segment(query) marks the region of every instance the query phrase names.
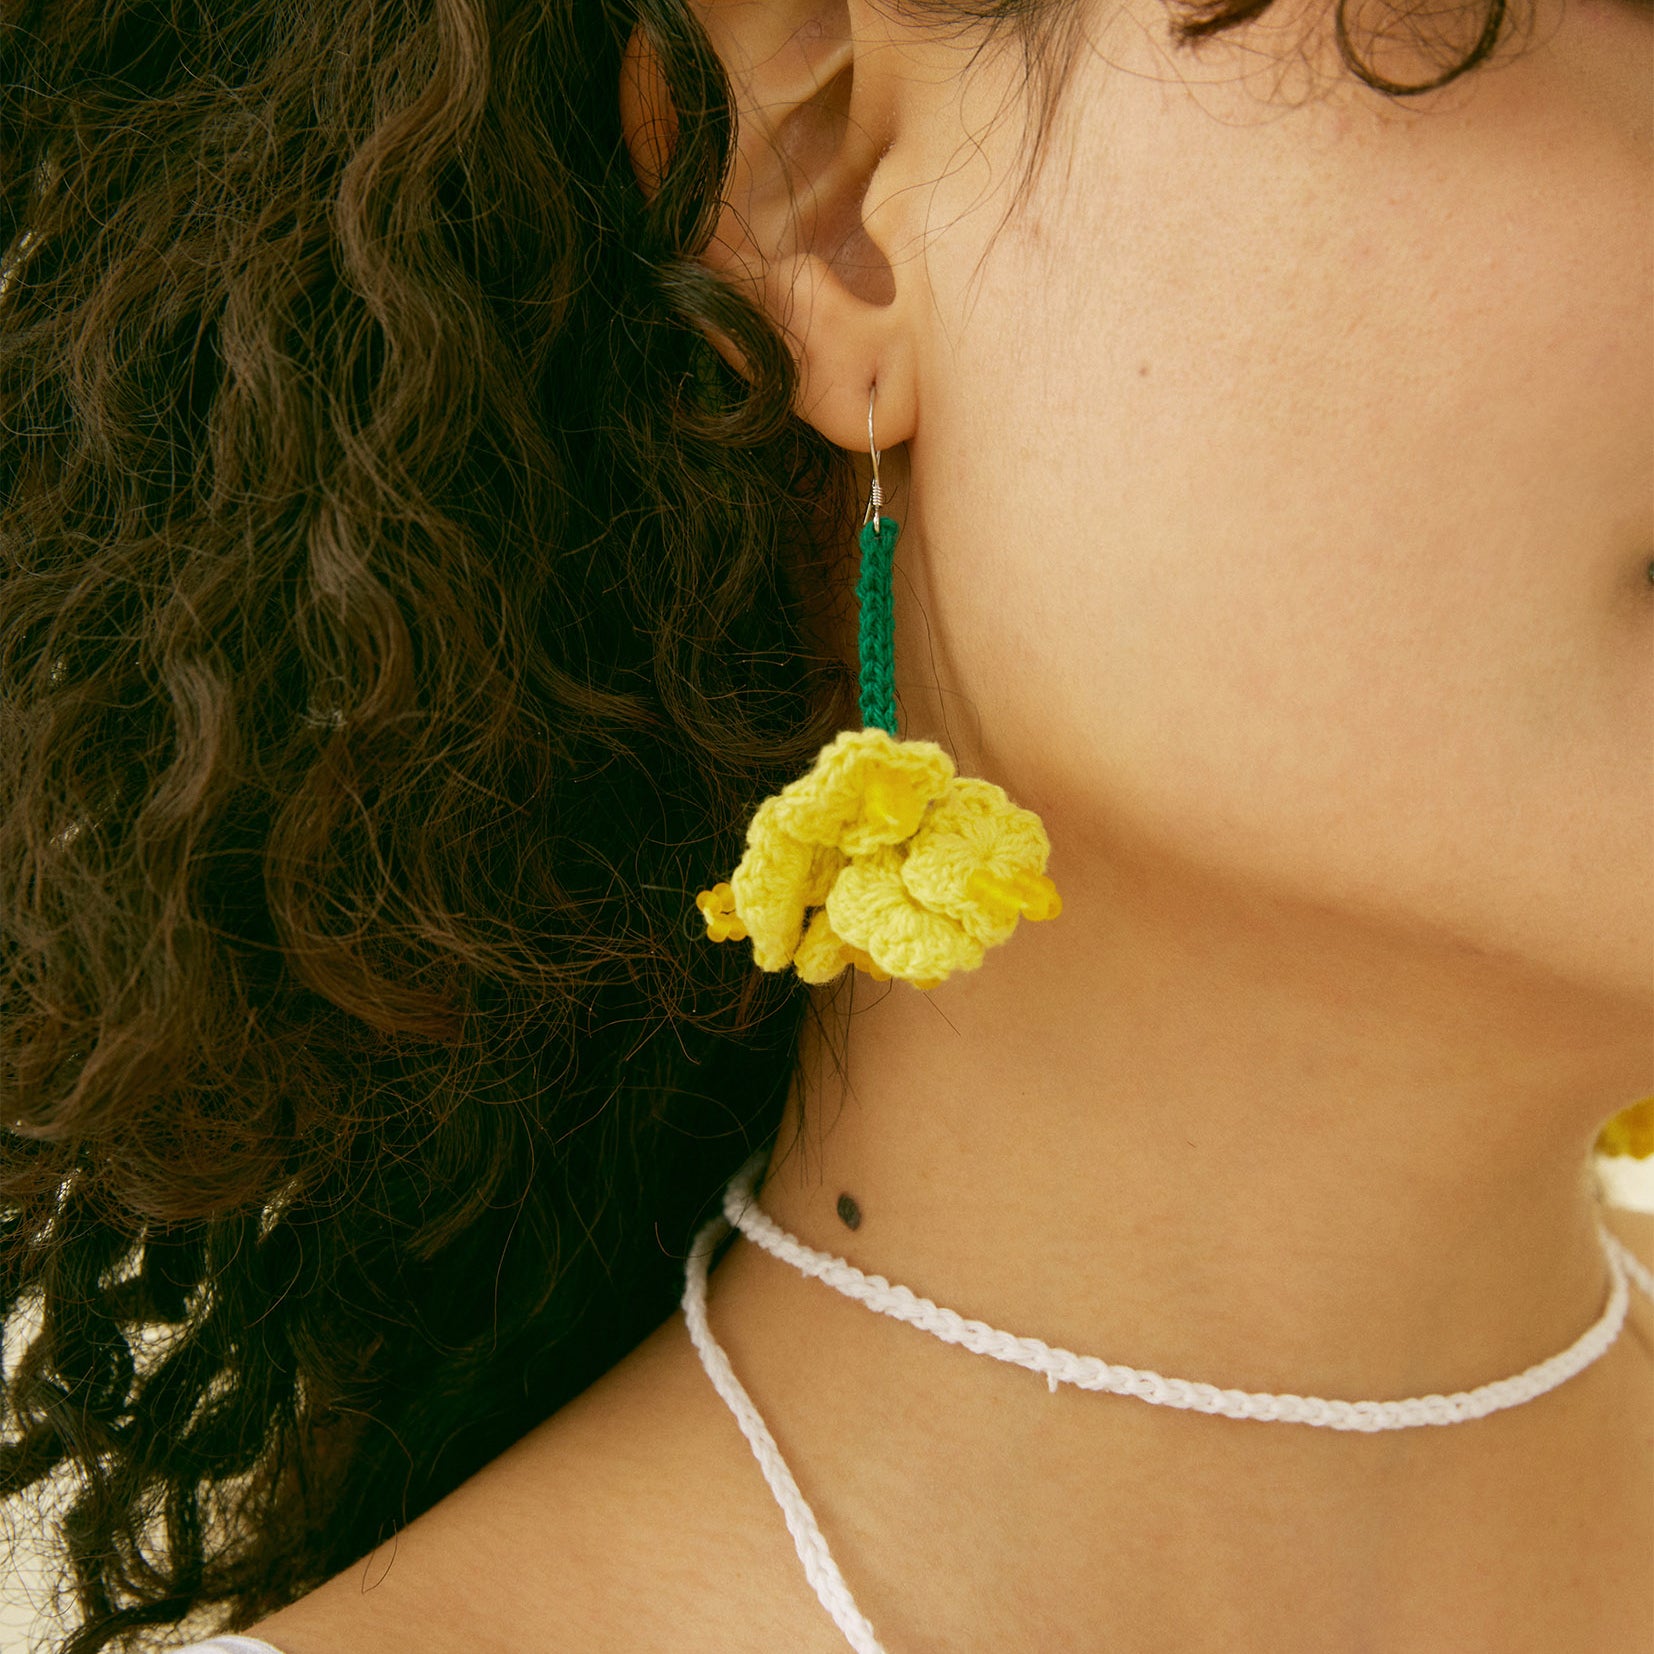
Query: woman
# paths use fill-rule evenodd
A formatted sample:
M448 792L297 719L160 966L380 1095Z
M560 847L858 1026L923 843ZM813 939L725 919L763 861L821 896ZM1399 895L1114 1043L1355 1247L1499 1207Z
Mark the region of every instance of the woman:
M237 1633L284 1654L508 1650L1591 1650L1645 1649L1654 1615L1654 1327L1649 1220L1605 1211L1587 1171L1603 1123L1652 1089L1654 456L1654 16L1640 0L1477 1L1432 17L1314 0L906 3L704 0L379 9L318 0L197 12L9 6L5 24L4 542L5 1293L42 1318L8 1375L7 1494L76 1479L45 1531L66 1563L57 1654ZM749 823L864 724L938 769L915 811L984 781L1031 855L1000 931L939 977L841 925L808 975L799 926L764 932ZM1572 1348L1590 1355L1442 1428L1325 1428L1204 1389L1084 1385L1106 1362L1230 1391L1369 1402L1475 1392ZM1018 1338L983 1351L870 1310L859 1276L809 1277L824 1252ZM894 555L894 727L865 713L880 664L876 555ZM846 823L898 815L891 770L851 791Z

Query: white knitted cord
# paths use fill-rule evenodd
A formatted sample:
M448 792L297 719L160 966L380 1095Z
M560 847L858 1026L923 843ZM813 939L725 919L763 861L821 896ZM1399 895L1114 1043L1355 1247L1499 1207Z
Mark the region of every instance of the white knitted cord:
M1654 1302L1654 1272L1646 1266L1615 1237L1607 1236L1631 1280Z
M809 1505L804 1499L764 1421L734 1373L726 1354L710 1330L706 1310L708 1258L730 1226L723 1217L714 1217L698 1232L688 1256L682 1308L692 1341L713 1384L736 1418L784 1515L808 1581L856 1654L885 1654L870 1624L858 1609L827 1546Z
M732 1179L722 1200L725 1220L766 1251L872 1309L978 1353L1043 1374L1053 1394L1059 1382L1132 1397L1155 1404L1248 1420L1295 1423L1366 1432L1466 1422L1534 1399L1555 1388L1597 1360L1619 1336L1628 1308L1627 1275L1654 1299L1654 1275L1603 1227L1597 1226L1613 1280L1607 1304L1598 1321L1565 1350L1513 1376L1449 1395L1434 1394L1391 1401L1350 1401L1228 1389L1107 1362L993 1328L980 1321L968 1319L878 1275L867 1275L842 1258L812 1249L775 1225L755 1203L752 1186L760 1166L756 1155Z
M733 1226L779 1257L835 1285L816 1265L835 1266L869 1290L906 1294L902 1310L883 1310L909 1321L908 1305L954 1320L961 1332L937 1334L975 1350L978 1333L1008 1340L980 1322L969 1322L875 1276L866 1276L844 1261L809 1249L777 1227L752 1204L752 1185L768 1151L760 1151L738 1172L724 1194L724 1216L711 1219L696 1236L687 1261L683 1309L692 1341L715 1388L734 1414L783 1513L810 1584L856 1654L886 1654L869 1623L857 1607L813 1516L769 1431L709 1328L706 1311L708 1261L718 1242ZM1614 1279L1607 1310L1597 1324L1568 1351L1521 1374L1525 1380L1574 1357L1589 1340L1608 1328L1600 1347L1543 1386L1551 1389L1602 1353L1619 1333L1627 1307L1626 1276L1654 1302L1654 1274L1599 1223L1599 1231ZM1225 1401L1291 1401L1322 1409L1404 1407L1413 1403L1349 1403L1224 1391L1096 1362L1102 1370L1182 1388L1167 1396L1134 1387L1120 1392L1171 1406L1198 1407L1200 1403L1173 1397L1208 1391ZM1017 1353L1003 1354L1000 1347L980 1351L1045 1372L1052 1391L1065 1374L1036 1363L1036 1352L1082 1364L1088 1360L1031 1340L1010 1339ZM1369 1431L1388 1427L1367 1422L1339 1424L1331 1417L1311 1417L1300 1421ZM1453 1397L1413 1398L1423 1404L1479 1397L1500 1387L1491 1385ZM1232 1416L1282 1419L1283 1413L1233 1413L1226 1406L1201 1408ZM1445 1418L1432 1415L1405 1423L1454 1423L1473 1414ZM1497 1400L1483 1412L1515 1404L1513 1400ZM859 1289L849 1295L871 1302ZM921 1319L911 1323L936 1330Z

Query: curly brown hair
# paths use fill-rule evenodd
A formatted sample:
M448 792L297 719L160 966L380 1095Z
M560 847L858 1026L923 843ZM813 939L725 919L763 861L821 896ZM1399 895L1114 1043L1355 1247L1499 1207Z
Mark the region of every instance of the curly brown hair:
M854 670L820 641L844 596L851 462L794 415L795 364L779 331L697 260L712 233L734 129L728 85L687 0L437 0L431 5L0 0L0 1317L12 1339L0 1394L0 1495L15 1527L27 1493L73 1484L50 1526L63 1654L145 1646L146 1627L244 1627L322 1583L432 1505L614 1364L676 1308L686 1244L735 1167L778 1130L810 994L706 943L691 893L738 858L745 820L856 715ZM646 200L628 164L615 98L626 41L641 26L659 58L679 120L669 170ZM1020 32L1031 72L1051 68L1061 0L916 6L955 26ZM1351 49L1340 2L1338 40L1353 73L1390 96L1441 86L1490 54L1505 0L1472 0L1480 32L1430 81L1398 87ZM1210 0L1179 10L1171 37L1193 44L1262 15L1272 0ZM750 377L736 377L706 341L709 326L737 345Z

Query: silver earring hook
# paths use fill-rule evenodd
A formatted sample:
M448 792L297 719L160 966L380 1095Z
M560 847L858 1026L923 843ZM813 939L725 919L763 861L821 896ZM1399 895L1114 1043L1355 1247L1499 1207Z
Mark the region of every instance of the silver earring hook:
M881 532L881 509L883 497L879 468L880 452L876 445L874 431L874 404L876 385L876 380L870 386L868 413L868 437L873 473L868 502L864 517L863 526L871 521L876 535Z

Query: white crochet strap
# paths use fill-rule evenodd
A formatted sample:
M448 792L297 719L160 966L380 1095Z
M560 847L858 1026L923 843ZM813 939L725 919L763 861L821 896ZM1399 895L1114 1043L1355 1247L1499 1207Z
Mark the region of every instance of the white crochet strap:
M1604 1229L1602 1233L1603 1238L1610 1246L1630 1278L1649 1299L1654 1303L1654 1272L1646 1266L1616 1237L1610 1234Z
M784 1515L807 1578L818 1597L857 1654L886 1654L869 1624L856 1605L830 1553L813 1514L786 1465L773 1438L710 1329L705 1306L709 1256L729 1227L725 1219L714 1217L697 1234L687 1261L682 1307L692 1341L713 1384L736 1418Z
M1135 1395L1150 1402L1251 1418L1292 1419L1292 1403L1310 1414L1297 1421L1335 1428L1373 1430L1419 1424L1460 1422L1542 1394L1596 1359L1620 1331L1627 1309L1627 1278L1654 1302L1654 1274L1605 1228L1598 1228L1613 1278L1608 1306L1597 1324L1565 1351L1513 1378L1447 1397L1432 1396L1391 1403L1345 1402L1224 1390L1094 1361L970 1322L876 1276L867 1276L843 1260L809 1249L773 1224L753 1203L752 1186L764 1158L760 1151L742 1169L724 1192L724 1216L711 1219L697 1235L687 1260L683 1310L690 1335L705 1370L741 1428L782 1511L810 1585L856 1654L885 1654L869 1622L859 1610L832 1557L813 1514L786 1465L773 1438L710 1329L705 1306L709 1259L731 1225L768 1251L880 1310L976 1350L1044 1372L1053 1391L1059 1381Z
M752 1188L760 1166L756 1155L731 1179L722 1201L725 1219L761 1248L804 1273L886 1315L968 1349L1043 1374L1053 1394L1059 1382L1132 1397L1155 1404L1248 1420L1292 1423L1365 1432L1466 1422L1532 1400L1566 1381L1599 1358L1619 1336L1628 1308L1627 1276L1654 1299L1654 1276L1606 1228L1598 1228L1612 1276L1608 1301L1600 1319L1565 1350L1515 1375L1450 1395L1435 1394L1390 1401L1355 1401L1246 1391L1177 1378L1077 1354L968 1319L878 1275L868 1275L843 1259L808 1247L781 1229L756 1204Z

